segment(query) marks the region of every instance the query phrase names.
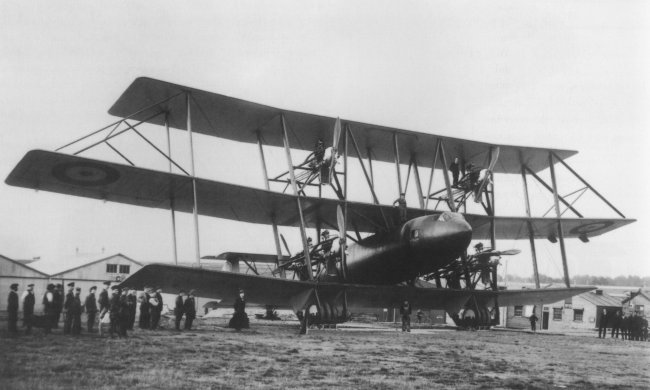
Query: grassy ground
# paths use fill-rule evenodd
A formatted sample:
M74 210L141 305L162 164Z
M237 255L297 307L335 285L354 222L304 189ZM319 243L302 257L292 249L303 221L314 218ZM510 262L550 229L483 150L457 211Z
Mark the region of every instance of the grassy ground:
M135 330L127 339L100 338L96 335L63 336L60 330L45 338L38 329L35 335L8 338L5 323L0 321L0 389L145 389L340 388L427 388L506 388L519 389L574 388L597 389L650 388L650 344L592 337L534 334L523 332L485 331L423 330L408 334L392 331L314 330L307 336L297 336L298 325L290 324L252 322L252 329L238 333L226 328L224 319L198 320L198 329L188 332Z

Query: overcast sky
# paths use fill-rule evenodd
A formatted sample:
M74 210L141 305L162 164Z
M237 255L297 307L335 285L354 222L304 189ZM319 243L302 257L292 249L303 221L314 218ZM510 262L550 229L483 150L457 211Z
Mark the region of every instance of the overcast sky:
M567 244L571 274L650 274L645 244L650 226L648 170L650 79L650 5L643 1L516 1L423 1L419 2L357 1L191 2L191 7L175 2L0 1L0 177L5 178L26 152L34 148L51 150L115 120L106 111L136 77L147 76L288 109L488 142L579 150L568 162L628 217L639 221L584 244L576 240ZM58 262L74 256L76 247L83 253L121 252L139 261L172 261L170 217L168 211L135 207L6 186L0 184L0 254L13 258L43 257ZM227 141L214 141L198 136L196 175L260 187L262 180L256 148ZM202 256L232 250L275 253L270 228L200 217ZM558 277L562 270L558 245L539 241L540 271ZM192 260L194 253L191 215L178 215L180 260ZM525 239L499 244L526 251L508 262L508 272L524 275L532 273ZM183 160L188 145L185 131L173 135L176 153ZM136 138L124 138L119 145L130 152L148 147ZM160 127L145 130L153 139L162 142ZM289 228L285 234L297 251L297 234ZM141 163L154 165L153 158L142 151ZM395 197L393 193L380 195L387 203ZM505 213L511 201L496 204ZM165 170L166 164L158 159L154 167ZM269 158L284 156L271 150ZM104 157L105 150L93 156Z

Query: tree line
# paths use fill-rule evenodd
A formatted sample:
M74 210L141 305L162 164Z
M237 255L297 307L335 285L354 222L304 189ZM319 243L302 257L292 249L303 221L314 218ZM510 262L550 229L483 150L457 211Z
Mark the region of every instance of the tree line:
M650 276L644 276L628 275L626 276L622 275L614 277L585 275L576 275L571 278L571 283L574 285L602 285L615 286L638 287L650 287ZM563 277L553 277L539 273L539 279L541 284L556 283L564 283ZM534 276L532 275L527 277L516 275L507 275L507 280L513 282L530 283L534 283ZM503 276L499 274L498 281L500 282L504 282Z

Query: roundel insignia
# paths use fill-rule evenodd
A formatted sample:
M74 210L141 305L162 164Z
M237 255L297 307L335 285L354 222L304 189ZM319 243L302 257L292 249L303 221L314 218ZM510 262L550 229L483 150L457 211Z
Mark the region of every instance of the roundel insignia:
M575 234L577 235L593 233L593 232L604 229L612 225L614 221L602 221L600 222L595 222L582 225L573 228L570 231L571 234Z
M119 172L115 169L106 165L90 162L72 162L59 164L54 167L52 171L53 176L60 181L66 183L81 186L100 186L109 184L115 182L120 176Z

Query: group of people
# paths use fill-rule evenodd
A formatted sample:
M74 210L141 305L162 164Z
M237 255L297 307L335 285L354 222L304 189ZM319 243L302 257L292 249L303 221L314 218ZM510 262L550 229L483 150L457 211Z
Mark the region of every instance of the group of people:
M621 310L614 312L602 309L599 325L599 338L606 338L607 333L607 329L611 327L611 338L618 338L620 334L622 340L647 341L648 339L648 323L647 319L636 312L628 314L623 314Z
M103 336L104 326L108 326L110 336L126 337L129 330L133 330L136 318L136 312L139 302L139 328L146 330L155 330L159 328L163 307L162 289L147 287L137 297L134 289L123 289L107 281L103 283L103 288L96 299L97 286L92 286L82 304L81 289L72 282L67 284L68 290L64 297L62 284L49 284L42 299L43 315L35 315L36 298L34 292L34 284L29 284L22 296L23 324L26 334L30 334L33 327L39 327L44 329L45 334L49 334L53 328L58 328L61 316L64 315L63 334L79 335L82 329L81 315L84 311L87 315L87 333L94 333L97 319L99 335ZM182 289L176 298L174 310L176 330L180 330L181 320L185 317L184 329L190 330L196 315L195 289L186 294ZM18 284L14 283L10 287L7 304L9 334L18 334L18 317L20 301L18 294ZM245 311L245 295L243 290L239 290L239 294L234 305L235 312L228 326L239 330L249 327L248 317Z

